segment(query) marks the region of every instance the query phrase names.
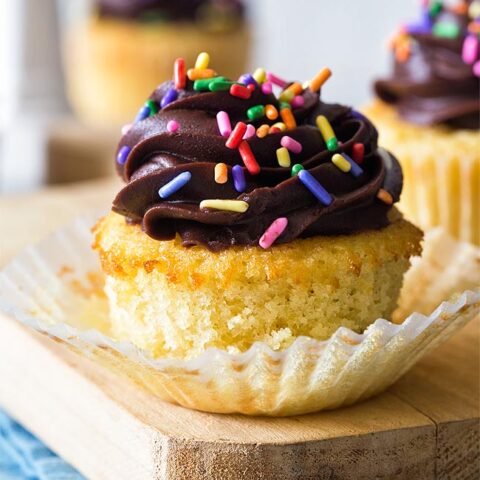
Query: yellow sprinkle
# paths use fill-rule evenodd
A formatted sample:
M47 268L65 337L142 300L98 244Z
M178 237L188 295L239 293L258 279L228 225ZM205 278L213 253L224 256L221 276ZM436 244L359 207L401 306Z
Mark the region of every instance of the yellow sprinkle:
M207 208L225 211L230 211L234 212L243 213L247 211L250 205L247 202L238 200L226 200L212 199L208 199L200 202L200 209Z
M289 102L294 99L295 94L293 90L288 88L281 92L279 99L282 102Z
M257 137L262 138L264 138L269 132L270 127L269 126L268 124L264 124L259 127L258 127L256 131Z
M216 163L214 170L215 182L221 184L223 184L227 182L228 178L228 170L226 164L222 163L218 163L217 165Z
M290 155L288 150L284 147L283 147L276 149L277 160L280 166L283 167L290 167L291 163Z
M257 68L252 75L256 82L260 84L264 83L266 79L266 73L265 69L261 68Z
M335 134L328 120L325 116L321 115L317 116L316 121L317 126L320 131L325 142L335 137Z
M352 169L350 164L342 155L338 154L334 154L331 159L334 164L343 172L348 172Z
M271 128L275 127L279 129L283 132L286 131L286 127L285 123L281 122L276 122L278 123L273 124Z
M205 52L201 52L198 56L195 63L195 69L207 69L209 65L210 59L210 58L209 54Z
M330 77L332 74L331 70L327 68L325 68L319 72L311 81L310 84L310 88L313 92L317 92Z

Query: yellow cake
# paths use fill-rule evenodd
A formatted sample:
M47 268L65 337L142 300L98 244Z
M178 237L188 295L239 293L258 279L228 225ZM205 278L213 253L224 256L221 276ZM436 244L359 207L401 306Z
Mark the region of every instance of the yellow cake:
M177 56L182 56L189 64L193 63L199 50L206 50L216 57L214 67L234 78L244 72L249 55L250 35L246 20L239 19L234 25L228 25L224 28L205 28L193 21L138 21L126 18L104 17L96 15L84 21L79 21L67 32L64 50L68 98L76 114L86 123L95 125L118 126L132 121L145 100L146 93L151 91L160 83L172 77L172 65Z
M263 341L276 350L284 349L301 335L323 340L328 338L342 325L360 333L376 318L389 318L396 305L404 272L408 269L410 256L419 254L420 231L393 211L395 217L390 226L380 230L342 236L299 239L270 250L239 246L215 254L202 247L185 248L178 239L160 242L148 237L138 225L128 225L121 216L111 212L95 226L95 247L99 252L103 269L107 276L106 290L111 310L112 334L119 340L129 341L159 357L193 358L210 347L238 352L247 350L255 341Z

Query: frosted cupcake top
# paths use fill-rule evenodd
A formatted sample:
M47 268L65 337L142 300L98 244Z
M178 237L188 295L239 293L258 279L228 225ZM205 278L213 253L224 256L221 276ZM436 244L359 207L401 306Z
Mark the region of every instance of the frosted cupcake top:
M178 234L185 246L203 245L215 252L236 245L259 245L264 248L313 235L347 234L363 230L382 228L389 223L388 214L394 202L398 201L402 186L401 170L395 158L377 146L377 132L369 120L349 107L321 102L319 90L331 73L325 68L305 85L286 81L262 69L243 75L235 82L219 76L209 66L209 54L201 53L194 67L187 71L183 59L177 59L174 68L174 80L161 84L142 107L134 123L126 127L118 148L116 165L119 173L127 183L114 200L112 209L135 223L141 223L143 230L154 239L169 240Z
M478 129L480 124L479 84L480 70L480 48L479 44L480 26L480 1L460 1L453 7L437 0L422 1L421 17L419 22L402 26L392 41L392 48L394 52L394 66L392 75L375 83L376 94L383 100L396 106L401 117L410 122L422 125L445 124L455 128Z

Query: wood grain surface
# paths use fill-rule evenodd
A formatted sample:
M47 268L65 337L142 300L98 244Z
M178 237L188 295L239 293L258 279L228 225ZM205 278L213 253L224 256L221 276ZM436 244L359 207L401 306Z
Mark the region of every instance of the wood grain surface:
M279 419L207 414L164 403L50 340L27 330L12 319L0 316L0 404L90 479L212 479L216 480L299 479L475 479L480 478L479 449L479 319L474 320L448 342L426 357L384 394L354 406L329 412ZM118 186L115 180L103 180L81 185L53 188L35 194L0 198L0 266L26 245L39 239L80 213L108 207Z

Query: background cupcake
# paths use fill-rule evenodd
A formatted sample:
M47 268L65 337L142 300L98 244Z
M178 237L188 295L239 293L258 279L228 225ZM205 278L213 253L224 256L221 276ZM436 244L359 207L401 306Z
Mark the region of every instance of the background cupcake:
M158 83L171 77L171 64L179 54L192 64L199 49L205 49L215 54L216 66L229 75L236 76L243 71L248 58L250 41L243 4L236 0L178 0L174 1L160 0L98 0L94 14L88 20L75 23L67 34L64 55L66 65L67 91L71 103L77 115L87 123L110 125L120 125L132 120L143 100L142 92L151 91Z
M381 137L381 143L397 154L405 174L405 184L400 207L410 219L425 229L441 225L456 237L476 244L480 244L480 138L478 132L480 119L479 88L480 64L479 59L480 1L458 1L454 6L438 1L422 1L421 18L419 22L403 26L392 41L394 68L392 76L375 82L375 91L379 99L365 111L377 124Z

